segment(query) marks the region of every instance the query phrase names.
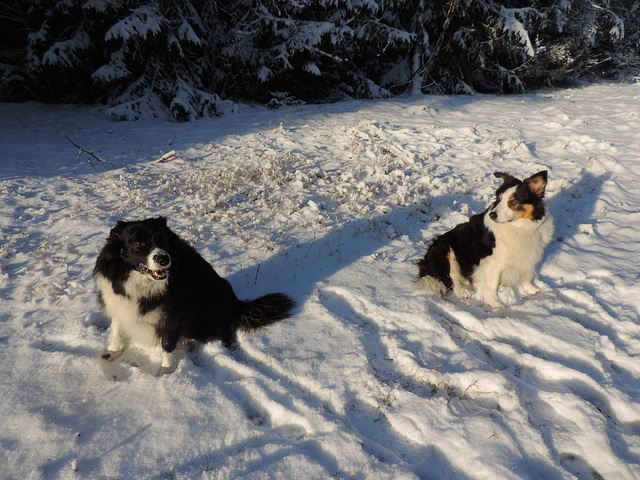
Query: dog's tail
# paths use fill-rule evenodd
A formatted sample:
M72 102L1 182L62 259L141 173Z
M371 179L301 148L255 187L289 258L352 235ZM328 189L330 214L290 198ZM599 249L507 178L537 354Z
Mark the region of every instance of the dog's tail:
M247 331L255 330L268 325L287 318L291 315L291 311L296 305L295 301L285 294L279 293L274 293L252 300L245 300L237 326L238 330Z
M447 288L444 283L437 279L431 276L428 275L417 278L419 279L414 283L413 288L413 294L420 294L426 292L443 296L447 292Z

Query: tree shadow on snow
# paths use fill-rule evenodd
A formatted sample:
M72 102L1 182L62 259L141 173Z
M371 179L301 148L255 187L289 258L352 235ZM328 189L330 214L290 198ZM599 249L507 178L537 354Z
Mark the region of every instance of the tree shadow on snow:
M240 298L253 298L274 291L274 284L301 304L307 295L313 291L315 285L366 256L374 253L389 242L389 238L379 231L387 221L384 216L369 220L365 219L347 223L333 230L324 236L304 243L297 243L292 247L273 256L257 265L245 268L226 277Z
M398 232L403 236L402 242L414 242L422 256L424 243L420 232L431 225L434 208L453 205L454 200L460 201L460 194L453 193L430 199L430 205L414 205L398 208L387 214L370 219L355 220L333 230L324 236L295 246L288 250L276 254L259 265L246 268L226 277L241 298L253 298L275 290L280 290L290 295L301 304L315 291L318 284L369 255L374 254L396 240L393 229L399 226L411 231ZM387 400L381 395L378 408L362 400L362 392L347 392L346 417L327 412L332 421L343 424L344 430L356 436L360 441L363 449L381 463L399 466L424 478L431 478L431 472L437 471L446 478L466 479L464 475L456 470L455 463L435 444L414 442L393 426L386 418ZM368 363L369 373L391 390L399 386L425 398L433 397L432 386L419 384L390 359L391 354L382 338L384 334L375 319L370 319L356 306L331 288L321 288L319 302L330 312L345 323L360 322L358 330ZM316 397L307 388L266 365L260 365L261 372L269 377L290 385L292 394L319 406L325 403L320 397ZM406 292L410 295L413 278L408 275L400 281L407 281ZM416 259L407 259L411 269L417 275ZM394 332L402 337L403 345L411 342L403 332ZM362 278L361 282L375 284L375 279ZM469 202L472 209L478 207L470 197ZM248 417L264 418L254 412ZM335 461L323 465L336 465ZM353 278L359 278L356 271Z
M229 477L247 478L271 468L288 458L303 464L299 471L303 474L305 468L312 468L314 478L367 478L383 465L398 466L400 471L416 473L421 478L452 478L466 480L470 478L458 471L445 452L434 443L420 444L412 441L391 426L385 415L386 406L382 398L379 409L363 399L362 393L367 396L366 392L347 392L346 412L335 413L322 396L316 394L294 376L289 376L241 349L226 353L246 368L255 369L260 375L250 375L252 388L248 388L240 379L232 364L217 361L215 357L204 355L200 358L189 357L194 365L198 366L208 382L224 385L222 393L229 401L244 410L246 416L255 426L255 433L240 441L224 446L188 460L175 469L180 473L219 468L230 468ZM353 473L354 465L343 465L341 459L323 441L323 436L309 430L306 415L310 409L326 418L329 431L333 431L331 425L352 436L371 460L361 465ZM406 384L409 380L398 370L390 371L386 364L389 354L380 340L380 333L373 322L365 327L367 338L363 341L373 374L382 382ZM247 461L234 459L237 455L242 459L254 449L258 453L257 458ZM338 299L335 306L328 306L337 313L349 314L337 310L345 304ZM276 425L283 422L282 408L287 411L288 423ZM275 413L278 419L272 420L271 405L278 405ZM430 396L429 389L420 392L416 389L414 393ZM277 387L286 385L285 391Z

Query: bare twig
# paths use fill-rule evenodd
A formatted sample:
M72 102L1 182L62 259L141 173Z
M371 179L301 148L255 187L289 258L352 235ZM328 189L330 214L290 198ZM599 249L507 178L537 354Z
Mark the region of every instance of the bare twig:
M69 136L65 135L65 138L77 148L79 149L79 152L78 159L82 153L85 153L93 157L97 160L105 164L105 160L97 156L92 152L85 149L79 145L69 138ZM89 159L89 163L93 166L93 165Z
M477 380L473 382L473 383L466 387L466 388L462 394L460 398L462 400L465 396L467 392L471 387L476 386L478 381Z
M163 155L162 156L158 161L158 163L163 163L167 161L176 155L176 151L175 150L171 150Z

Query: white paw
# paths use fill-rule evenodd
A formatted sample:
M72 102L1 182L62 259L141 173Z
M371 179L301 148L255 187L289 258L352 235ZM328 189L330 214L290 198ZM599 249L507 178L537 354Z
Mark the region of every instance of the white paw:
M534 295L540 292L540 289L536 287L530 282L529 283L523 284L521 288L526 293L530 295Z
M474 292L472 288L472 287L464 285L457 285L459 286L454 286L454 290L457 296L464 299L465 298L470 298L473 296Z
M503 308L505 307L497 298L495 294L487 293L480 293L478 296L479 300L490 306L494 308Z
M115 360L119 357L121 356L124 351L124 348L117 350L112 350L108 349L103 353L102 358L107 361L111 362Z
M494 298L495 299L490 299L486 301L487 304L492 307L498 309L505 308L505 305L501 303L501 302Z
M169 370L173 368L175 368L174 361L174 357L173 353L165 352L167 351L162 350L162 354L161 369L165 369Z

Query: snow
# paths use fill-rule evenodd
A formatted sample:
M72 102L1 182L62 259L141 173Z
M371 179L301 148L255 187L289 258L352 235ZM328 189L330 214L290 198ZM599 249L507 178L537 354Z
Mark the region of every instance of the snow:
M0 460L5 478L312 479L634 479L640 477L640 301L637 275L640 267L639 85L600 84L581 88L508 96L424 96L271 110L240 106L235 113L178 124L156 119L129 123L109 121L97 108L4 103L0 109ZM100 358L109 338L109 322L98 310L91 273L97 254L114 222L166 214L172 228L197 247L244 299L282 290L300 302L293 318L240 338L241 350L232 353L216 342L183 354L174 373L158 377L160 352L132 348L121 361L106 363ZM522 177L549 169L548 202L557 230L539 269L540 294L523 299L501 290L506 309L495 310L473 301L417 295L411 289L428 241L488 206L498 182L491 174L499 170ZM105 162L76 150L65 135Z

